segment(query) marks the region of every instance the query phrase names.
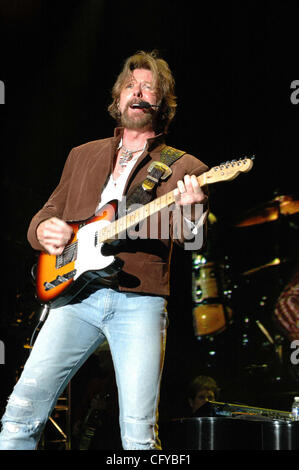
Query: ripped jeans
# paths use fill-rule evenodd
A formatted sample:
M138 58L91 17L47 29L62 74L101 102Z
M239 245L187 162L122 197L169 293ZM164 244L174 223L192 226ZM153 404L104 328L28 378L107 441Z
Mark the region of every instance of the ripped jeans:
M167 322L166 302L164 298L120 292L105 287L95 290L90 287L74 303L51 310L36 340L23 372L10 397L2 421L2 430L0 434L0 450L16 449L23 450L32 450L36 449L45 425L58 399L70 380L90 355L107 339L113 360L119 399L119 415L122 444L124 449L146 450L151 449L161 449L157 428L157 414L160 385L165 349Z

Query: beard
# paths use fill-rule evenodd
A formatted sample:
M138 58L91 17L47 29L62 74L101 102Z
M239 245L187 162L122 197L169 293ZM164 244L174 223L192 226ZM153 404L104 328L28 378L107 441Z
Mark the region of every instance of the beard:
M120 117L120 125L128 129L134 130L147 129L154 129L154 124L155 118L154 120L155 113L150 110L143 111L139 113L129 115L129 110L132 103L128 103Z

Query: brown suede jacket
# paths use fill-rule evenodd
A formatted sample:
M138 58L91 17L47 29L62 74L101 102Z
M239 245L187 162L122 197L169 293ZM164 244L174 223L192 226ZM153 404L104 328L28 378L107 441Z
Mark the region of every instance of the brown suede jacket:
M122 129L117 127L113 137L89 142L72 149L67 159L59 184L41 210L33 217L28 230L28 239L34 250L44 250L37 240L36 231L39 224L43 221L54 216L69 222L77 222L86 220L94 216L95 210L100 202L100 195L107 179L112 172L114 157L122 135ZM165 296L169 295L169 272L173 240L171 236L167 240L157 239L152 240L146 239L128 240L116 255L124 262L122 271L119 276L119 290ZM186 174L198 176L208 170L207 166L194 156L185 154L171 166L172 175L157 187L156 198L175 189L178 180L183 178ZM133 168L128 178L124 192L125 195L137 184L142 182L147 176L147 168L152 161L160 160L160 152L165 144L163 135L158 135L148 141L145 149ZM173 234L174 227L170 226L170 234ZM184 240L181 237L177 242L182 244ZM173 225L171 218L169 225Z

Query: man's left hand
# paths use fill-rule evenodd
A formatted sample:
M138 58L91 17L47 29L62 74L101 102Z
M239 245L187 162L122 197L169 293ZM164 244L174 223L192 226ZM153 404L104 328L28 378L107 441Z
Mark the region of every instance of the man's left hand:
M177 183L177 187L174 191L175 199L176 204L180 206L193 205L197 203L202 203L205 199L205 195L200 186L195 175L190 176L185 174L184 181L180 180Z

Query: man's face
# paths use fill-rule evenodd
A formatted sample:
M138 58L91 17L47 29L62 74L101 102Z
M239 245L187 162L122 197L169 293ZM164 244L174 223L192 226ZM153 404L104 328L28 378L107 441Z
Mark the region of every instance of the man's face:
M157 95L153 85L153 80L152 71L145 69L135 69L125 83L120 95L119 104L119 110L121 114L121 124L128 129L153 129L153 121L155 113L152 109L144 109L132 108L131 105L140 101L146 101L153 105L157 104Z
M195 412L207 402L210 401L215 401L215 395L213 391L211 390L204 389L197 392L196 396L192 399L188 399L193 412Z

